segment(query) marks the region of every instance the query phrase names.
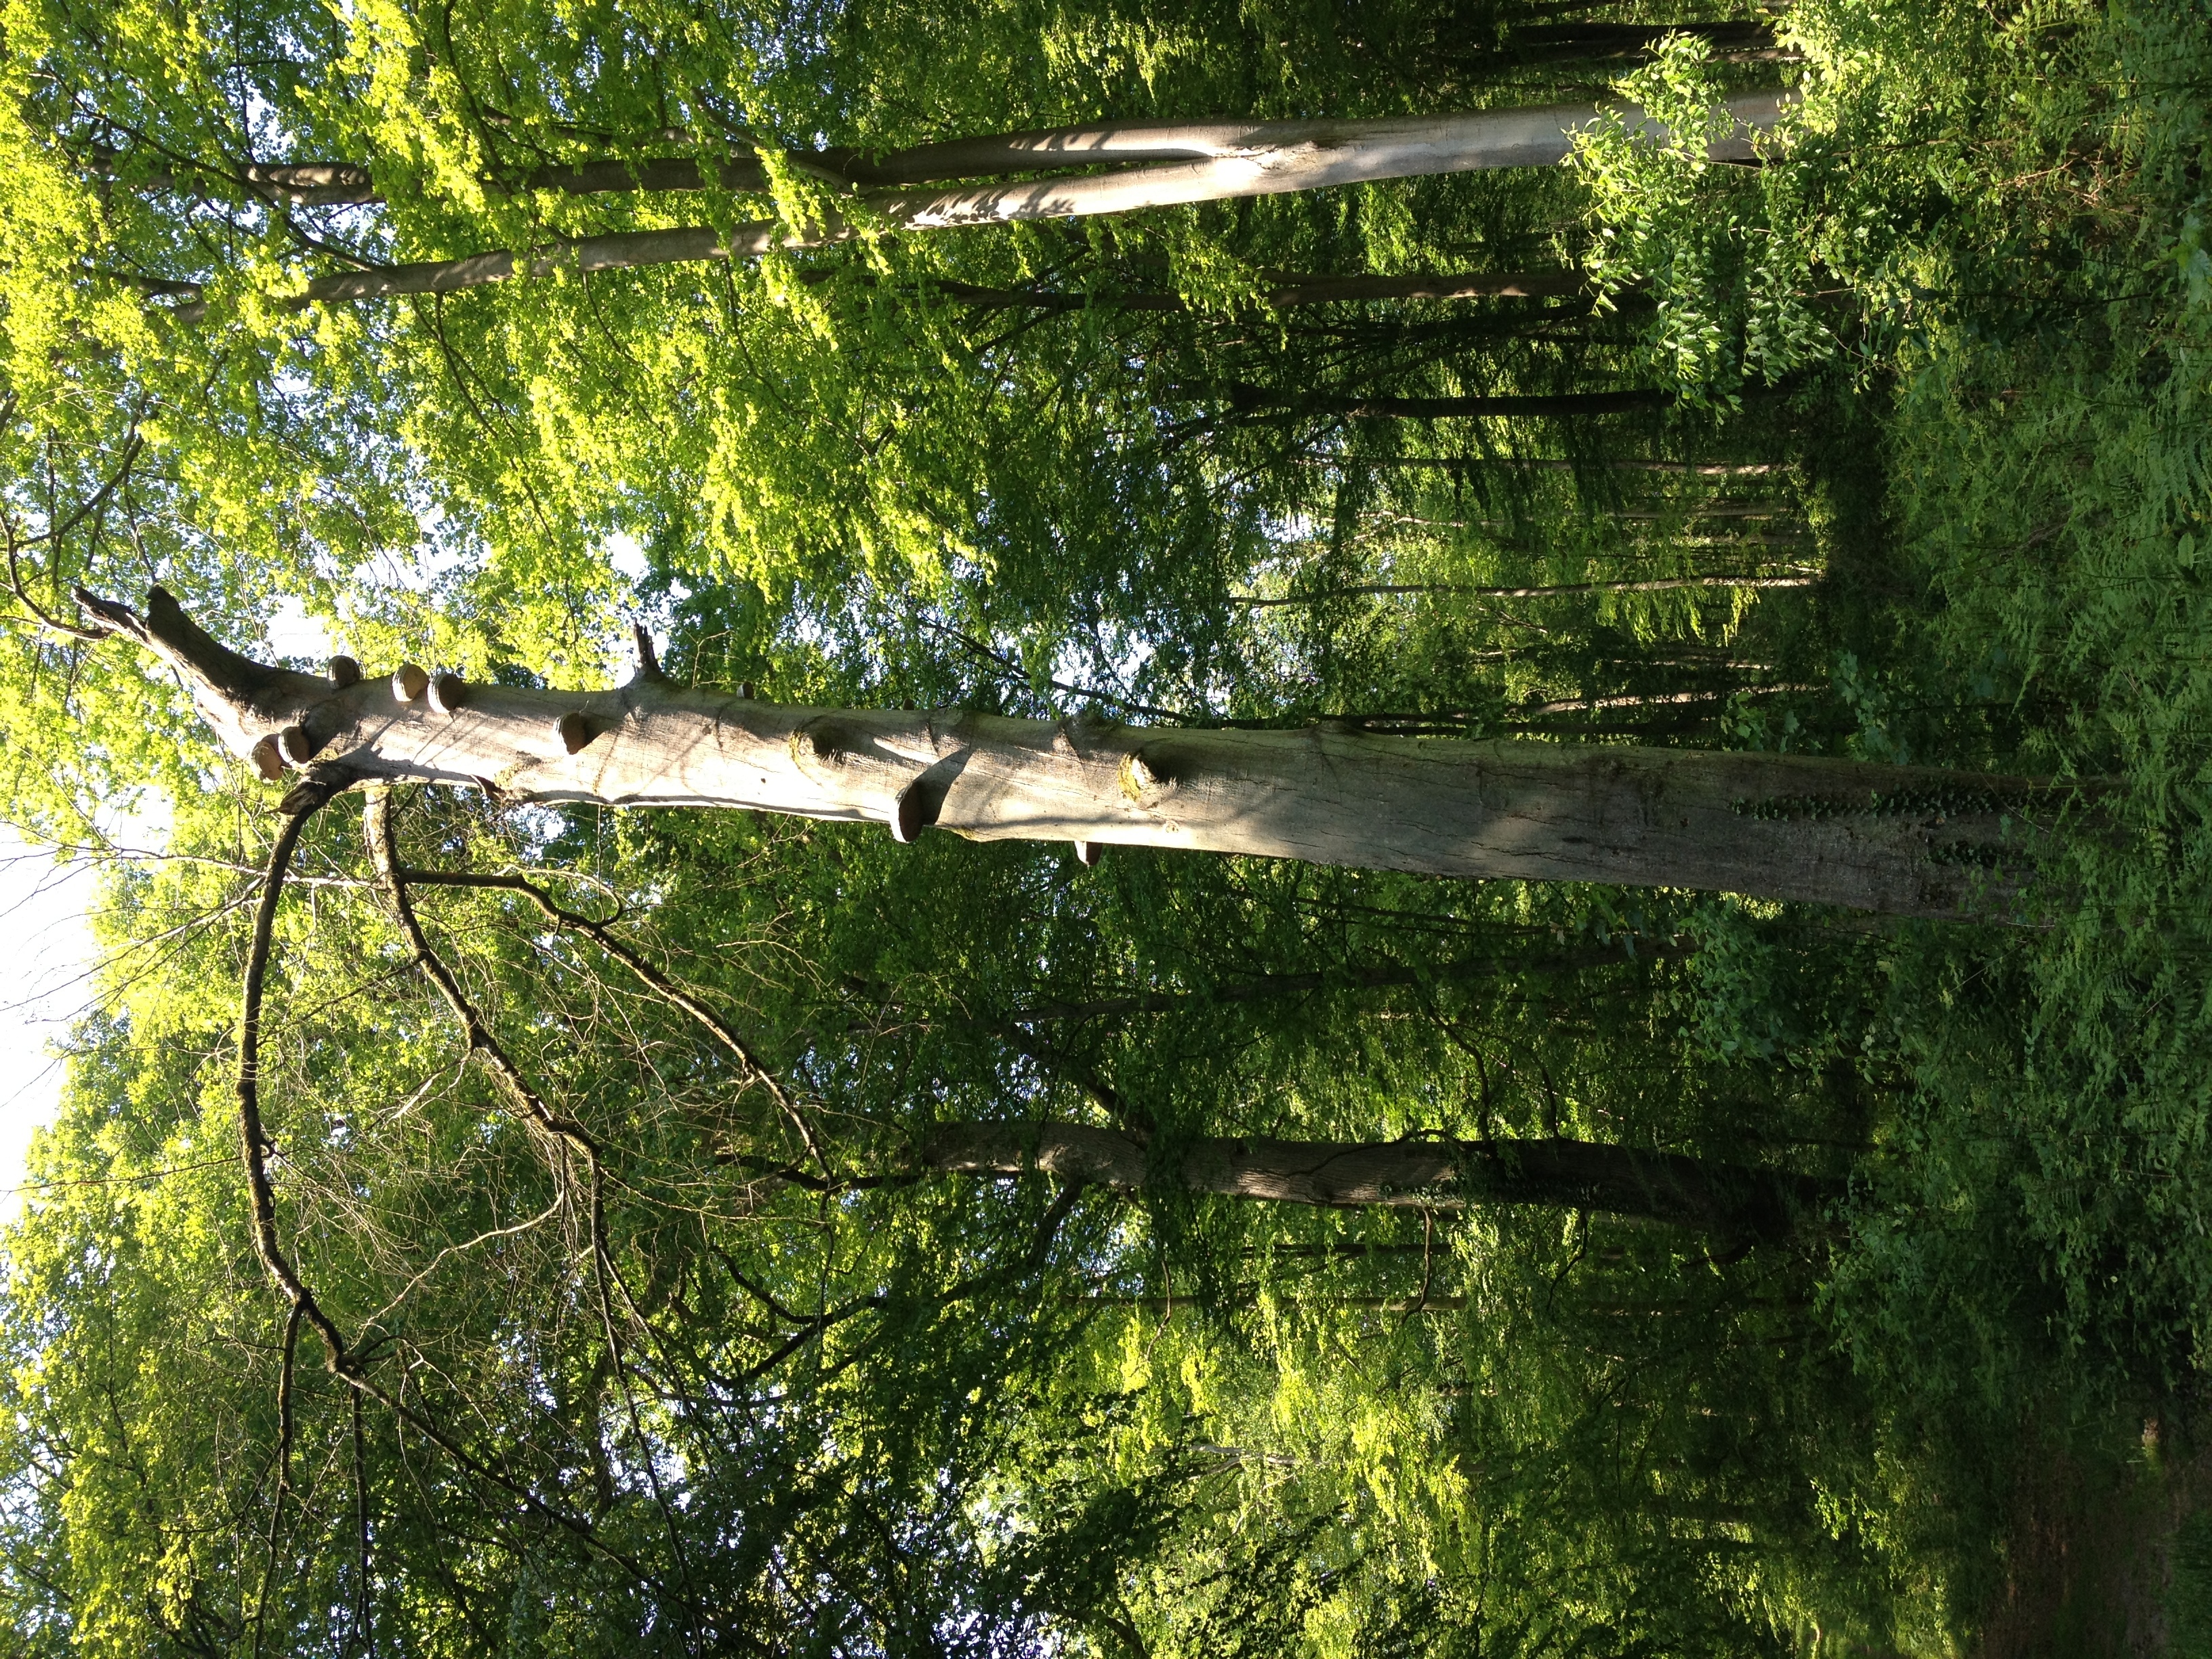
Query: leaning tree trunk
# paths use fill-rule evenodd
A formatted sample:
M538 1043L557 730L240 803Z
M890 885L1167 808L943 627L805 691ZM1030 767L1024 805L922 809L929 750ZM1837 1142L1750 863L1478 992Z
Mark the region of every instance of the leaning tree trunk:
M1291 192L1348 184L1502 167L1558 165L1571 154L1575 136L1618 114L1654 143L1666 141L1666 130L1634 106L1577 105L1382 120L1211 123L1131 122L928 144L892 157L830 167L793 156L806 172L853 173L872 180L915 180L1111 162L1139 164L1080 176L932 190L872 187L854 198L880 228L916 230L1123 213L1147 208ZM727 232L699 227L574 238L535 250L485 252L455 258L339 273L311 281L303 300L328 302L459 290L524 276L755 257L775 249L821 246L850 238L855 228L833 212L817 226L799 229L773 219L739 225ZM1790 94L1765 91L1729 100L1737 133L1710 147L1716 160L1753 160L1758 135L1773 128Z
M1547 1206L1600 1212L1729 1234L1777 1237L1839 1191L1834 1182L1793 1173L1572 1139L1411 1140L1385 1143L1297 1142L1263 1138L1202 1138L1182 1142L1160 1158L1129 1135L1100 1127L1037 1122L956 1122L938 1125L923 1139L918 1162L926 1169L975 1174L1048 1173L1066 1181L1130 1190L1145 1188L1337 1207L1393 1206L1450 1210L1474 1204Z
M1184 848L1458 877L1588 881L1721 890L1908 915L1946 916L1994 908L2018 889L2023 822L2062 805L2053 787L2032 780L1781 755L1392 738L1328 720L1299 732L1136 727L1085 714L1054 723L964 712L826 709L684 689L661 674L641 632L641 671L622 689L573 692L477 685L405 665L388 679L364 680L350 659L335 659L329 678L262 665L218 645L155 587L144 616L78 591L88 612L147 647L180 673L222 741L273 782L290 766L307 769L286 808L297 811L359 781L476 784L502 800L742 808L887 825L902 842L933 825L972 838L1073 842L1087 862L1105 844Z

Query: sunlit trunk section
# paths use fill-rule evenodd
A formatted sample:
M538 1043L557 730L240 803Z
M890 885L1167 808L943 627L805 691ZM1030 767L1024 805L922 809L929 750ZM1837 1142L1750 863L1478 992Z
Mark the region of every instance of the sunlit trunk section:
M640 672L623 688L578 692L475 685L410 665L374 679L342 658L328 678L258 665L212 641L158 587L144 617L86 593L79 597L110 628L134 637L179 672L224 744L273 781L298 766L311 797L371 781L475 785L505 800L734 808L885 824L902 842L933 826L975 839L1073 842L1086 859L1115 844L1220 853L1466 878L1577 881L1721 890L1905 915L1945 916L1996 908L2020 886L2023 815L2058 806L2053 791L2033 780L1772 754L1382 736L1337 720L1285 731L1142 727L1084 715L1055 722L956 710L896 711L798 707L680 687L660 674L641 638Z

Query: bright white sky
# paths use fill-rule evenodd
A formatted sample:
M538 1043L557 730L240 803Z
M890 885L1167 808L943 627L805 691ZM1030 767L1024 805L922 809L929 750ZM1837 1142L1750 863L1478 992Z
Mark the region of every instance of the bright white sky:
M58 1106L63 1070L52 1048L88 1004L94 945L84 916L94 898L94 876L88 864L58 866L46 850L26 846L7 826L0 825L0 1219L13 1218L26 1151L33 1129L52 1121Z

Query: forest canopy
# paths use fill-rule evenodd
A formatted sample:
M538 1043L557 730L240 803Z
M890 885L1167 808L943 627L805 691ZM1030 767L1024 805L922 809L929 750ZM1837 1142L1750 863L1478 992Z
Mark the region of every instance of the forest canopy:
M2201 4L1693 3L818 6L0 0L0 820L103 870L96 995L70 1037L63 1112L38 1140L0 1274L0 1626L25 1655L1720 1655L2197 1650L2212 1640L2202 1394L2211 1325L2205 537L2209 17Z

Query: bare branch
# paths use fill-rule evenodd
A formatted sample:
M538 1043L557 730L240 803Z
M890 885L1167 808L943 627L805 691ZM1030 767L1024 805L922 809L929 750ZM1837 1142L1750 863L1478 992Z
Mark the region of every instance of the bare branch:
M261 1118L258 1083L261 1013L279 897L301 830L315 806L288 817L271 848L244 975L238 1081L241 1155L247 1177L252 1227L257 1255L289 1305L323 1343L326 1370L353 1389L374 1399L471 1475L508 1493L529 1511L572 1535L643 1585L653 1587L653 1577L626 1553L605 1543L590 1524L548 1503L524 1484L477 1457L450 1433L382 1385L352 1350L299 1273L280 1240L267 1158L272 1146Z
M793 1127L826 1177L833 1174L815 1129L769 1067L726 1020L611 933L604 924L562 908L542 889L519 873L489 874L425 871L410 868L400 872L407 884L513 890L528 896L544 917L556 926L583 934L622 963L659 998L691 1018L740 1063L750 1080L763 1087Z
M470 1053L481 1060L519 1115L596 1164L599 1144L579 1121L554 1110L534 1088L462 990L451 970L433 948L417 918L408 890L408 876L398 861L388 789L370 789L362 822L370 857L416 960L455 1016Z

